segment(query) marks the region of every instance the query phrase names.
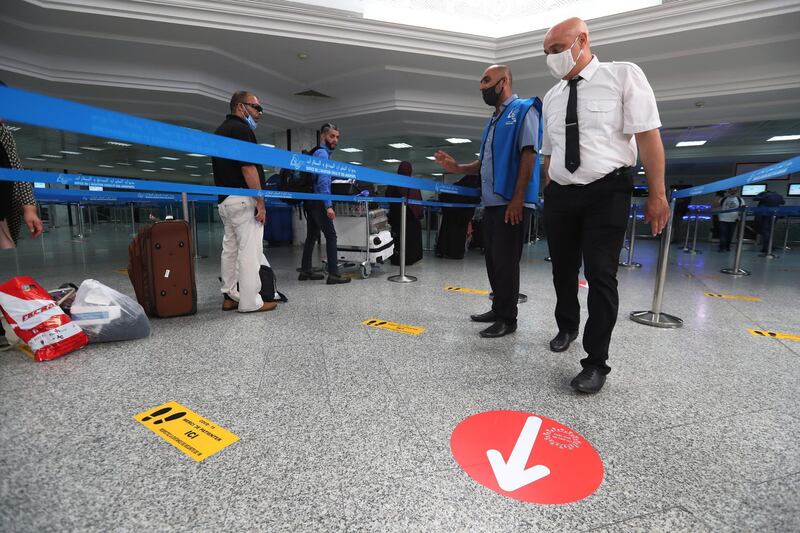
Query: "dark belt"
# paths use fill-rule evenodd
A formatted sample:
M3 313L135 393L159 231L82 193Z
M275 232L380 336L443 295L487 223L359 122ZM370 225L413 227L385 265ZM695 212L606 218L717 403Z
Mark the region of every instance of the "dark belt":
M617 177L627 177L632 176L633 167L627 166L629 167L621 167L612 171L599 179L603 179Z

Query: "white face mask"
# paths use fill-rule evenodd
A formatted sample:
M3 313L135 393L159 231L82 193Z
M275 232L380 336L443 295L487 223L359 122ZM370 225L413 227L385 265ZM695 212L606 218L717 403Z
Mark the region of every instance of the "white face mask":
M576 66L576 59L573 59L571 51L580 36L578 36L570 47L559 53L551 54L547 55L546 60L547 65L552 75L558 79L562 79ZM584 50L582 48L578 55L578 59Z

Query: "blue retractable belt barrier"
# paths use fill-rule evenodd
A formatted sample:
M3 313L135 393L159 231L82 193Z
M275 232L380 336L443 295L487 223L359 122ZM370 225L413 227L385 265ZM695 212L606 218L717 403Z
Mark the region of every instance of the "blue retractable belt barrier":
M53 172L0 168L0 181L15 181L48 183L57 185L88 186L140 191L158 191L162 193L189 193L189 201L216 201L216 195L263 196L268 200L329 200L343 202L402 203L403 198L335 195L232 188L191 184L76 174L66 174ZM120 202L173 201L177 202L181 201L180 195L161 194L152 192L119 192L54 189L38 189L35 191L50 191L44 194L64 193L72 197L98 198L114 196L118 197ZM478 207L480 204L465 204L412 200L408 200L409 204L446 207ZM66 202L76 203L78 199L70 199Z
M181 202L181 196L174 194L147 192L136 193L113 191L95 191L60 189L34 189L34 195L40 203L52 202L69 203L128 203L132 202L141 203L176 203ZM218 197L207 195L189 195L187 200L198 202L216 202Z
M672 197L674 199L693 196L697 196L744 185L755 183L779 177L796 172L800 169L800 155L796 157L753 171L733 177L703 185L680 190L673 192Z
M181 127L110 111L51 97L0 86L0 116L7 120L123 141L218 157L319 174L327 174L335 177L423 190L480 196L478 189L440 183L420 178L414 178L268 147Z

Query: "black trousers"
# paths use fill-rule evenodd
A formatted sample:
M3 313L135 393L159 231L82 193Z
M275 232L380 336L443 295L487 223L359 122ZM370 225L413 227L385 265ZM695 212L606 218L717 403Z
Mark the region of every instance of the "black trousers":
M756 215L756 226L761 237L761 253L770 253L773 251L769 249L769 238L772 226L772 217L765 215Z
M719 238L719 249L723 251L730 251L730 248L736 222L730 222L720 221Z
M520 270L519 265L521 255L523 236L523 224L514 225L504 222L506 206L485 207L482 222L484 233L484 248L487 273L492 291L494 295L492 309L500 319L512 322L517 320Z
M551 181L544 191L544 220L552 263L553 281L557 298L555 313L558 330L568 332L578 331L580 323L580 305L578 299L578 275L582 261L588 283L588 306L589 316L584 329L583 346L589 356L580 362L585 367L595 367L606 374L611 370L607 364L610 340L617 318L619 301L616 274L627 225L631 199L632 179L629 171L618 170L588 185L582 186L563 186Z
M301 264L301 269L307 272L311 271L312 265L311 266L314 247L320 238L320 232L324 233L326 240L327 264L327 269L329 274L338 274L337 237L333 221L328 218L324 204L322 201L313 200L304 202L305 208L307 227L307 234L304 246Z

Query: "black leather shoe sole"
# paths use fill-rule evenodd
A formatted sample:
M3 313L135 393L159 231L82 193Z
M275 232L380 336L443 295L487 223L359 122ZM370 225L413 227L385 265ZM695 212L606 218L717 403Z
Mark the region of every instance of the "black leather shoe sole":
M550 350L554 352L562 352L567 350L572 342L576 340L578 336L578 332L573 332L568 334L568 337L559 340L560 334L549 342Z
M498 338L512 333L516 331L517 327L517 323L510 323L502 321L497 321L492 325L480 332L479 335L484 338Z
M470 318L472 321L482 323L488 323L497 322L498 318L494 312L495 311L490 311L481 314L471 315Z

